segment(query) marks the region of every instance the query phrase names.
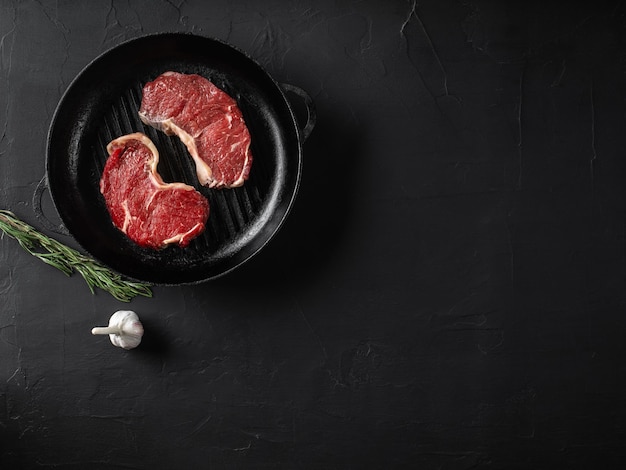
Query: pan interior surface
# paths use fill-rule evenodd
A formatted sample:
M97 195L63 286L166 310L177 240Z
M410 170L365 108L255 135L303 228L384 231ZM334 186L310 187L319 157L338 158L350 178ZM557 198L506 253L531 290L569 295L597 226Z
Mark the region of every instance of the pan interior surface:
M301 167L301 148L293 113L280 88L263 69L247 56L228 45L208 38L185 34L172 33L135 39L106 52L86 67L72 83L64 95L55 113L48 138L47 172L50 191L56 208L65 226L80 245L93 256L128 277L158 284L177 284L199 282L222 275L246 261L266 244L282 223L289 210L298 187ZM197 73L207 78L237 100L251 135L252 166L249 178L241 188L216 190L204 188L198 184L193 163L184 145L174 136L168 136L142 123L138 116L143 85L169 70L185 73ZM113 225L99 190L99 181L107 158L106 145L115 138L133 132L143 132L154 142L160 153L159 172L166 182L181 181L193 186L209 199L210 213L205 232L184 248L170 246L161 250L142 248L135 244Z

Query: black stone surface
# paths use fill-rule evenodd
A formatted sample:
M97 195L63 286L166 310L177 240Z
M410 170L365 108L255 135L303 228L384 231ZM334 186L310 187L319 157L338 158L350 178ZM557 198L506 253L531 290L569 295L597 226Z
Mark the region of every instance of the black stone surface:
M10 237L0 238L0 468L171 469L189 468L434 469L620 468L626 455L626 200L626 8L621 2L359 1L29 1L1 1L0 6L0 206L46 232L32 209L31 198L45 170L46 136L56 105L73 78L96 56L128 39L156 32L183 31L222 39L247 52L277 80L304 88L314 98L319 119L306 145L302 185L295 207L279 235L254 259L226 277L200 285L154 288L154 297L123 304L101 291L92 296L80 276L67 277L26 253ZM89 333L120 309L136 310L147 330L139 349L124 351ZM74 247L72 237L51 234ZM48 197L43 208L55 219Z

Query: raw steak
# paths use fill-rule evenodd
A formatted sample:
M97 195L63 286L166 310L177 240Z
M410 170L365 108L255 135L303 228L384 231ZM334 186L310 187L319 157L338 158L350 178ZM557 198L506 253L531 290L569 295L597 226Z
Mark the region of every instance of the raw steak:
M108 144L107 149L109 155L100 182L100 190L103 195L114 225L140 246L158 249L171 244L177 244L183 247L188 245L191 239L203 232L209 213L209 205L207 199L192 187L183 183L165 183L157 171L159 153L150 139L142 133L134 133L117 138Z
M229 188L241 186L248 177L252 161L250 149L250 134L235 100L204 77L194 74L183 74L175 72L166 72L145 85L139 115L143 122L164 132L169 135L177 135L186 146L196 165L196 171L200 184L213 188Z

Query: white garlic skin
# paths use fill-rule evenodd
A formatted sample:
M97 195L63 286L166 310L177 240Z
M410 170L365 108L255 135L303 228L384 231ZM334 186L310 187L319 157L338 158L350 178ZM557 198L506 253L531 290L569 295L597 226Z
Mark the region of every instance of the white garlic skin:
M143 326L135 312L127 310L122 310L114 313L110 318L108 327L102 328L92 328L92 334L108 334L112 344L127 350L135 348L140 344L144 333Z
M127 350L135 348L140 344L144 333L144 329L143 326L135 312L131 311L117 311L112 317L118 316L116 320L121 330L121 334L110 334L109 337L112 343L117 346Z

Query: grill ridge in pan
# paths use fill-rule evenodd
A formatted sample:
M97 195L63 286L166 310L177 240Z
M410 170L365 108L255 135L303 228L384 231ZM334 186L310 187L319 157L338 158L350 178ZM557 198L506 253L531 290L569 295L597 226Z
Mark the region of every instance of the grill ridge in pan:
M87 66L74 80L59 103L49 130L46 168L49 187L54 204L65 226L80 245L93 256L127 277L159 284L176 284L200 282L223 275L249 259L265 245L279 228L290 209L299 185L302 159L300 132L291 108L280 87L260 66L246 55L229 45L214 39L183 33L165 33L131 40L104 53ZM201 74L236 98L250 132L253 161L249 179L241 188L214 190L200 187L196 178L194 165L183 144L174 136L168 136L142 123L137 114L144 84L167 70ZM139 247L113 226L99 190L99 180L107 157L106 144L117 136L142 131L154 141L160 153L159 170L165 181L182 181L196 187L208 198L211 211L205 232L185 248L173 246L157 251Z

